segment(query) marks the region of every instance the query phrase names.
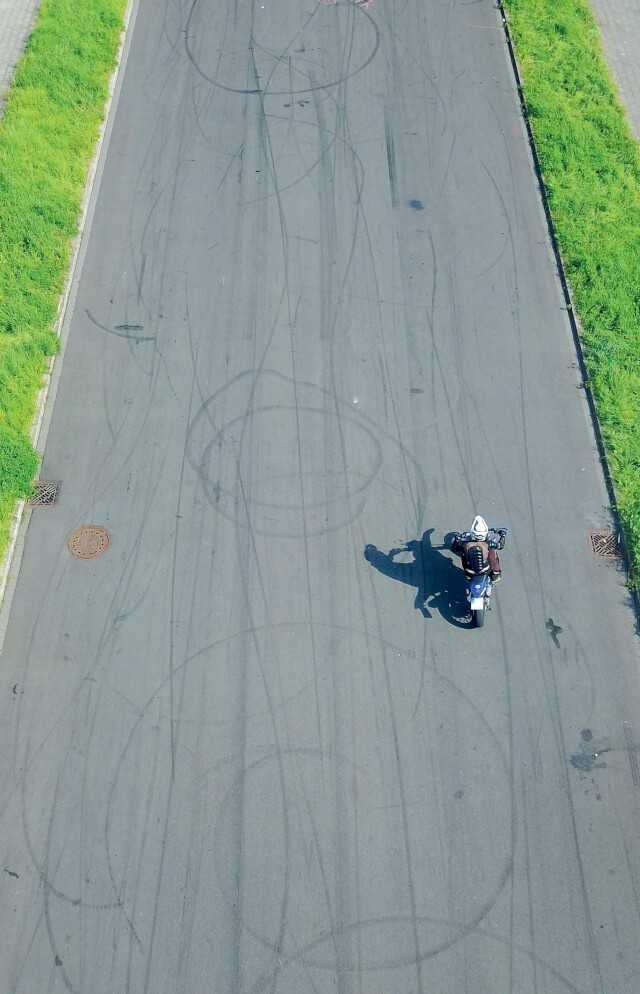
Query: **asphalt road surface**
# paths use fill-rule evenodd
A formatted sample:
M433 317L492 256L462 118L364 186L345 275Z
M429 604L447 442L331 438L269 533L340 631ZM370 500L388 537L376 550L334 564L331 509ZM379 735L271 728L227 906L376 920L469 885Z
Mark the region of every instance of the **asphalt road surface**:
M348 3L140 0L78 289L44 458L43 477L63 480L59 505L32 514L1 661L0 989L8 994L632 994L640 990L640 698L638 641L621 571L593 558L587 531L607 524L607 500L497 12L489 1L379 0L368 11ZM503 581L483 632L465 625L461 573L442 543L447 532L467 526L476 510L510 530ZM96 561L72 559L66 544L70 531L89 522L109 529L111 547Z

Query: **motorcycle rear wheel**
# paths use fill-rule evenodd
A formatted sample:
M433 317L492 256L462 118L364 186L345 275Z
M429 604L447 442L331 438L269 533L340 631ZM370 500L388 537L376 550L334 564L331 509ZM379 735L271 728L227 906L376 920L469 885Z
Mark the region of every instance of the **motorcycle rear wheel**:
M480 628L483 627L485 619L485 610L472 610L473 623L476 628Z

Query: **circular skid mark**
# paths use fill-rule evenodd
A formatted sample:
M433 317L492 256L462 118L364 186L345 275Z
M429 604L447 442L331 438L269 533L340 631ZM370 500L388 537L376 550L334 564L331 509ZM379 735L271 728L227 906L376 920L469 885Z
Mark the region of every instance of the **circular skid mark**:
M510 975L519 992L529 992L535 989L544 990L544 994L587 994L591 987L580 986L537 952L516 941L510 936L501 934L482 924L464 930L465 948L464 957L468 974L473 975L474 964L486 964L489 946L493 962L498 962L502 959L505 976ZM306 989L308 967L304 967L304 954L309 950L299 949L296 957L276 958L276 965L270 970L260 974L249 990L250 994L263 994L274 989L274 980L283 973L297 971L301 979L298 990ZM438 963L438 977L454 975L459 962L460 952L455 947L442 953L443 961ZM457 930L463 928L461 923L452 919L421 916L420 924ZM355 923L347 928L358 929L365 923ZM295 990L289 976L287 990ZM434 983L433 974L426 974L430 984ZM422 961L415 960L409 965L413 966ZM392 990L399 989L391 985Z
M67 544L71 555L79 559L89 560L98 558L106 551L110 544L110 535L105 527L94 525L82 525L75 530L69 538Z
M266 494L264 498L252 496L248 501L253 505L287 513L294 511L309 511L333 502L342 502L364 491L372 482L382 462L380 445L369 430L343 414L343 429L356 435L351 444L344 444L348 452L357 451L363 465L357 469L350 463L347 470L331 470L328 475L333 478L331 497L314 498L314 494L322 493L326 485L326 467L312 465L300 474L297 468L290 468L295 459L286 459L281 467L274 465L268 474L251 485ZM241 455L243 432L252 430L254 422L258 423L263 437L275 439L295 433L299 435L301 447L308 443L308 454L315 458L316 452L312 440L319 434L319 428L314 429L314 423L337 415L326 408L287 405L254 407L244 415L227 422L214 436L205 449L203 464L207 479L211 479L210 463L214 474L220 470L218 452L222 449L231 449L235 459L234 470ZM234 501L239 497L234 482L229 489L216 479L215 488L217 501L222 495ZM302 488L312 496L302 504L300 497ZM311 482L308 487L301 488L300 475Z
M509 779L505 752L483 715L455 684L393 645L344 626L314 625L315 667L310 625L285 623L249 630L202 648L174 671L184 685L183 715L200 709L208 724L180 726L173 785L165 766L147 798L149 825L162 825L171 791L170 831L166 859L179 862L193 828L186 813L197 794L203 858L194 895L174 893L168 881L162 901L196 900L196 891L217 903L266 949L278 949L282 970L295 963L327 970L342 969L385 969L410 964L447 949L474 928L494 905L512 867ZM124 840L130 830L132 786L166 749L166 737L155 728L159 704L166 708L167 677L145 704L133 725L113 774L106 801L105 842L113 887L123 911L136 900L135 924L143 933L153 910L141 903L128 883ZM308 718L319 709L324 729L348 724L357 706L359 736L352 755L343 755L330 735L318 749L315 721ZM154 894L153 878L163 837L159 828L150 835L136 878L145 882L139 893ZM202 699L202 673L217 674L209 695ZM415 892L415 917L407 902L409 872ZM336 880L340 882L341 922L335 922ZM410 860L402 841L404 818L408 827ZM312 680L316 668L333 674L331 679ZM294 673L302 694L287 694ZM387 690L387 668L393 668L390 700ZM247 712L262 716L247 724ZM415 748L424 752L423 761L416 761ZM447 831L437 829L441 815ZM421 703L412 722L418 695Z
M362 512L369 488L382 466L382 447L372 424L347 404L316 385L294 381L272 370L259 372L249 371L242 373L205 402L195 416L189 428L187 450L189 462L198 475L211 506L223 516L262 535L293 537L316 535L345 526Z
M269 18L247 17L238 19L235 36L229 40L226 53L219 50L219 39L227 36L210 5L203 0L193 0L185 28L185 46L188 57L199 74L212 85L232 93L291 97L335 87L363 71L374 59L380 46L380 32L373 18L362 5L348 1L329 6L318 4L311 14L300 9L298 27L289 18L276 17L270 7ZM347 46L350 61L357 61L353 67L327 66L326 62L335 57L331 49L326 46L327 30L333 27L335 16L344 19L343 34L353 36L353 45ZM258 76L258 84L247 88L246 80L255 70ZM348 21L357 13L361 28L357 30ZM303 79L304 84L296 88L292 83L293 78ZM211 66L204 60L210 52ZM317 53L317 60L310 58L310 53Z
M435 782L418 799L416 786L404 806L410 827L412 866L409 871L402 841L402 800L384 803L377 777L354 770L345 759L328 753L280 750L253 762L238 774L223 799L215 829L217 876L228 910L240 919L247 932L286 962L327 970L392 969L424 960L450 947L486 916L502 890L512 868L508 822L501 807L480 803L485 816L478 819L478 793L464 812L450 813L452 835L447 841L447 854L439 852L433 838L435 826L432 814L439 787ZM337 924L323 882L335 880L341 865L352 868L343 882L345 893L355 886L354 864L361 882L358 907L368 913L359 920L354 906L347 920ZM240 808L246 823L261 826L258 832L245 831L243 850L243 879L266 878L258 894L250 887L237 894L237 866L224 857L231 847ZM456 767L456 777L473 783L473 766L478 756L470 755L454 759L438 750L438 761ZM493 754L493 772L508 795L507 776L490 729L482 742ZM478 850L493 850L494 856L473 870L464 853L469 834L475 836ZM439 916L461 895L466 914L454 925ZM415 919L409 912L407 879L411 875L417 904ZM356 836L356 820L365 827L366 846ZM283 907L287 911L283 939L280 945L279 926ZM449 884L440 879L443 864L451 867ZM363 798L377 798L381 804L363 803ZM335 812L338 795L344 808Z
M47 750L43 750L36 761L30 762L22 777L20 801L24 841L33 865L43 886L43 892L49 901L52 897L74 908L81 906L87 910L102 911L117 909L119 902L111 890L106 872L103 876L97 860L93 861L91 883L80 888L76 874L68 874L73 881L73 891L67 892L56 884L56 878L64 876L69 864L63 865L77 849L69 845L69 831L67 825L62 833L58 833L59 797L63 792L67 797L78 791L83 781L82 756L69 747L69 731L60 725L56 730ZM35 843L41 830L42 811L49 813L46 842ZM52 769L52 759L55 755L64 757L56 770Z

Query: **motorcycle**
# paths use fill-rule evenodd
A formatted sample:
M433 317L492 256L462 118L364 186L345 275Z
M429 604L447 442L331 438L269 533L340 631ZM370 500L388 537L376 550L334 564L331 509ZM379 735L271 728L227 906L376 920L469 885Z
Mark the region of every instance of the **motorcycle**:
M485 620L485 613L491 609L491 598L493 586L489 564L478 563L470 565L466 564L465 570L468 586L465 591L469 607L472 625L478 628L483 627ZM474 520L474 525L471 531L463 533L454 533L451 547L456 554L461 555L463 543L468 542L472 544L483 540L491 549L500 550L504 549L508 528L488 528L485 521L479 517ZM477 538L478 527L484 527L484 533L481 539ZM482 568L475 572L476 565Z

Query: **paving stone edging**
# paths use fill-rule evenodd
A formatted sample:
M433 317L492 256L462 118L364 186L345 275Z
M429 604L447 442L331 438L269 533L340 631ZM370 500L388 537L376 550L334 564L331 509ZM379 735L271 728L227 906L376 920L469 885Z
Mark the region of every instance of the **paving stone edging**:
M0 0L0 119L2 115L5 100L17 66L33 28L39 11L40 0Z

